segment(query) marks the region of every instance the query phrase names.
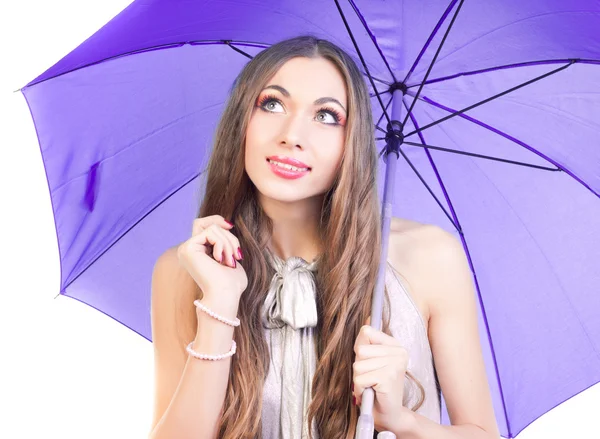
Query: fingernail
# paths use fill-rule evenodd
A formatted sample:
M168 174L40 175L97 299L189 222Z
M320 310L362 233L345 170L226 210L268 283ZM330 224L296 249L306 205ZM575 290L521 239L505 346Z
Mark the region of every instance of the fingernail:
M238 257L241 259L243 259L243 255L241 250L242 249L238 247L237 250Z
M233 269L234 268L236 268L236 264L237 265L234 257L232 256Z
M224 221L232 227L235 227L233 226L235 225L230 222L226 220Z
M356 405L356 398L357 397L353 396L353 405Z

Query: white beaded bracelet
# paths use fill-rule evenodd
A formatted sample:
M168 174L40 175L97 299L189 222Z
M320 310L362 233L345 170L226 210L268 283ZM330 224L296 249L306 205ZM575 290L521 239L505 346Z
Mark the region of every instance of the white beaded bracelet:
M227 319L219 315L205 306L198 300L194 300L194 305L198 308L205 312L212 317L230 326L236 327L240 325L240 320L237 318L233 321Z
M230 357L234 355L236 351L236 344L234 340L232 340L232 347L230 351L226 353L214 355L204 354L199 353L193 350L192 345L193 345L193 341L188 345L186 349L189 354L194 357L198 359L215 361Z

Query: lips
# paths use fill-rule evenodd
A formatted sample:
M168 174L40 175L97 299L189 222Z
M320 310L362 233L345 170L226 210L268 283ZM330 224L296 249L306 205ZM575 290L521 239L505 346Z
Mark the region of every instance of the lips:
M285 156L280 156L277 155L268 157L267 158L268 161L274 161L286 164L300 168L306 168L311 169L311 167L304 163L298 160Z

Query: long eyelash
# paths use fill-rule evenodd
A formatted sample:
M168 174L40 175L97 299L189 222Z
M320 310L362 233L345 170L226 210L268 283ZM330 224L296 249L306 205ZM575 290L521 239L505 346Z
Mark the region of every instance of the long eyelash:
M266 95L259 101L258 106L260 107L264 107L264 106L267 102L272 100L278 102L279 104L283 104L282 103L279 99L272 95Z
M318 112L326 112L333 116L336 123L334 124L339 124L342 117L340 113L333 108L329 107L323 107L318 110ZM265 104L271 101L275 101L280 104L283 105L280 99L279 99L273 95L266 95L262 97L258 103L258 107L263 108ZM334 125L333 123L328 125ZM264 110L267 111L269 110Z
M336 122L338 125L341 119L341 114L337 111L334 109L330 107L322 107L319 111L319 112L324 111L330 113L334 118Z

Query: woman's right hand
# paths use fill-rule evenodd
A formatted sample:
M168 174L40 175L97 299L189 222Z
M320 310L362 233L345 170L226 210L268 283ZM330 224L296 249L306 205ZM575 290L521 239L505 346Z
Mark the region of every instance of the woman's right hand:
M242 253L237 251L240 247L239 240L229 231L232 227L220 214L194 219L192 237L179 245L177 251L179 262L189 273L201 289L208 302L222 302L237 305L242 293L247 287L248 282L246 272L238 261L242 259Z

